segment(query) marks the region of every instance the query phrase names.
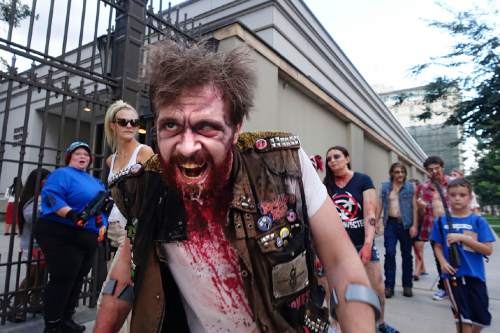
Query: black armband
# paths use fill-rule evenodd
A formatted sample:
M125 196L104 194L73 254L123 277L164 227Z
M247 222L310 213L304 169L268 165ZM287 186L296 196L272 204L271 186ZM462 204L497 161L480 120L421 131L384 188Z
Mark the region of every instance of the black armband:
M87 222L86 219L83 218L82 213L75 213L75 211L71 209L71 210L66 213L65 217L71 219L76 227L80 228L84 228Z
M68 218L72 220L72 221L76 221L78 217L78 215L75 211L71 209L72 210L70 210L66 213L65 218Z
M129 285L126 285L119 293L117 297L117 298L125 301L130 304L133 304L135 296L134 294L134 290L133 286ZM102 292L103 295L109 295L114 296L117 284L117 280L113 279L109 279L103 289Z

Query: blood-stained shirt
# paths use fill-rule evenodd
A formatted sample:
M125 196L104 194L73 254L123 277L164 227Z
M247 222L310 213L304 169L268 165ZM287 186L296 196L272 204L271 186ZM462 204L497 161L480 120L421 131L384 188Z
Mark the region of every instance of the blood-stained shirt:
M253 318L253 314L245 294L243 283L240 273L240 267L238 255L224 234L225 212L220 212L218 217L207 216L205 221L187 221L188 233L188 240L180 242L163 244L167 251L169 268L181 293L190 331L194 333L211 333L234 332L243 333L258 332L257 326ZM305 152L300 148L299 155L301 164L302 178L309 218L316 213L327 198L327 192Z
M432 232L435 217L439 216L444 215L444 210L439 193L435 190L434 186L431 181L432 180L428 180L417 187L417 198L418 198L424 201L426 205L423 212L423 216L421 220L421 225L419 229L420 231L418 236L418 240L425 241L429 240ZM449 177L445 175L441 184L441 188L446 200L448 200L447 195L447 186L449 181Z

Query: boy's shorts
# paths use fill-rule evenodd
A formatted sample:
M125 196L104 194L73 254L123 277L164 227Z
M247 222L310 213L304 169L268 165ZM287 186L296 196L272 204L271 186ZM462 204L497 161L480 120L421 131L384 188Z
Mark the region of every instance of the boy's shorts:
M487 290L485 282L475 277L457 277L457 287L451 287L453 295L451 301L456 303L461 316L462 323L473 324L482 327L491 325L491 315L488 310L488 306L489 304ZM453 312L457 323L458 323L458 317L454 310Z

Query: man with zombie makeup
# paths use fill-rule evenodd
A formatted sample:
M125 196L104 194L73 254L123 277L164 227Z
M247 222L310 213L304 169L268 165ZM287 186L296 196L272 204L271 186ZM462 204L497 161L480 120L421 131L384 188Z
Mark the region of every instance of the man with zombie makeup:
M439 183L447 200L447 196L446 189L450 178L444 174L444 161L438 156L430 156L424 161L423 165L426 170L429 179L417 188L417 203L424 212L424 216L418 237L420 241L429 241L431 235L435 218L444 215L444 207L438 192L433 183L435 181ZM433 300L440 301L447 297L447 294L444 287L444 283L441 277L441 268L437 258L435 257L437 270L439 275L438 289L433 296ZM431 239L431 245L434 249L434 243Z
M375 318L379 313L379 300L372 290L362 264L343 227L325 189L295 136L286 133L268 132L239 134L242 123L252 104L254 79L246 53L239 49L223 54L208 50L204 45L182 46L169 41L162 41L149 49L147 75L150 88L150 97L156 120L158 153L142 166L110 185L117 204L127 218L128 236L118 262L110 274L112 280L103 290L103 297L94 332L115 332L132 307L131 332L325 332L329 320L321 307L324 295L314 276L312 242L324 266L332 294L333 307L344 332L375 332Z

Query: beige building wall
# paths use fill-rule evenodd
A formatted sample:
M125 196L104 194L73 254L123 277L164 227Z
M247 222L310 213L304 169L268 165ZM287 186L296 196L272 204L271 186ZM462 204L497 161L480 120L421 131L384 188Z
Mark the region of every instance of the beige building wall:
M292 132L300 137L302 146L308 155L314 155L318 154L325 158L326 150L330 147L336 145L347 146L347 127L345 122L330 111L326 106L319 103L311 96L306 94L302 88L288 78L279 74L279 69L267 59L258 52L251 51L252 57L254 61L253 65L257 78L254 106L250 114L250 118L244 122L243 131L279 131ZM231 37L221 42L219 49L227 50L244 45L241 40Z
M402 160L413 172L417 172L417 165L412 170L407 158L384 141L377 141L377 136L375 132L371 131L357 119L345 113L345 109L333 103L329 103L314 84L301 77L297 77L285 61L257 41L253 40L244 40L247 35L222 35L219 39L219 50L226 51L242 46L247 47L254 61L253 65L257 80L254 103L250 116L244 123L242 131L279 131L292 132L300 137L302 147L308 155L321 155L325 162L325 153L328 148L335 145L345 146L351 154L353 170L369 174L378 190L381 182L388 179L388 168L392 162ZM323 177L324 173L319 174Z
M374 184L377 189L377 193L380 188L380 184L388 179L388 170L390 166L390 156L389 152L378 144L368 138L365 137L364 143L365 149L365 153L363 157L364 168L364 172L370 176Z

